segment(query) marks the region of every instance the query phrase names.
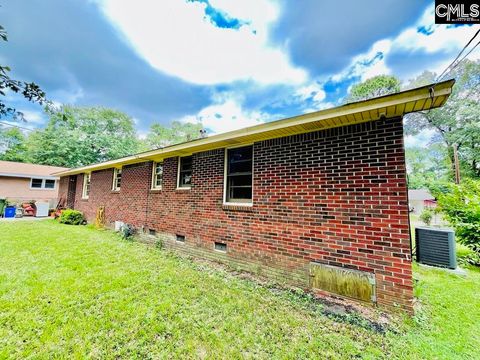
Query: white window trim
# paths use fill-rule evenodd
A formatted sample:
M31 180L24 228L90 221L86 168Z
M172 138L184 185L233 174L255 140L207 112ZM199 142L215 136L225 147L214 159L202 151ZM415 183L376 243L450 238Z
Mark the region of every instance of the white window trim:
M116 191L116 192L120 191L121 187L122 186L117 186L117 179L118 171L120 170L123 177L123 173L121 168L114 168L113 175L112 187L112 191Z
M91 186L91 173L85 173L83 178L82 195L82 199L89 199L89 193L87 196L86 192L87 182L87 178L89 178L90 184L90 188Z
M151 189L152 190L162 190L163 185L163 161L158 161L160 162L153 162L152 172ZM162 185L158 186L156 186L156 167L159 163L160 164L162 165Z
M233 146L225 148L224 155L224 163L223 196L223 205L231 206L248 207L253 207L254 187L254 167L255 169L254 163L255 157L253 143L251 144L245 144ZM250 202L228 202L226 194L227 194L227 179L228 157L228 150L238 148L246 147L251 145L252 149L252 198Z
M176 190L191 190L191 186L188 186L180 187L180 170L181 158L189 157L192 156L191 154L189 155L180 156L178 157L177 172L177 179ZM192 178L193 176L193 156L192 158Z
M55 179L49 179L38 177L31 177L30 180L30 190L41 190L41 191L45 190L49 191L54 190L56 190L57 186L57 180ZM37 179L42 180L41 187L33 187L32 185L33 179ZM46 180L54 180L54 187L52 188L45 188Z

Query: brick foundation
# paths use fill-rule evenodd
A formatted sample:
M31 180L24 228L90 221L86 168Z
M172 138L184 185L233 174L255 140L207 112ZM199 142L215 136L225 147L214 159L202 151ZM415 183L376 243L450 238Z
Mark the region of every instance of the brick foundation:
M113 169L92 172L89 200L82 200L83 174L78 175L76 186L75 208L84 212L89 221L94 219L97 207L104 205L108 222L120 220L140 228L153 229L164 239L165 245L193 255L235 264L243 268L254 268L280 281L304 287L308 286L308 266L312 261L375 273L378 304L385 307L399 307L412 312L412 280L402 119L396 118L331 129L254 143L254 195L252 208L223 205L224 160L225 150L221 149L193 154L193 174L191 190L176 190L178 158L164 159L163 190L150 190L152 163L146 162L123 167L121 191L111 192ZM214 250L214 241L228 244L227 254ZM175 234L185 235L185 243L176 243ZM60 193L67 193L63 188L67 182L62 179Z

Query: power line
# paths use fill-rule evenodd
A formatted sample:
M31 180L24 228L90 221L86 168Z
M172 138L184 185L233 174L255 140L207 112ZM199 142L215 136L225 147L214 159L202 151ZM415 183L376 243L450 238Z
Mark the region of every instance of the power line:
M457 67L459 63L465 59L478 45L480 42L475 45L461 60L457 62L457 61L466 49L478 35L480 32L480 28L474 35L467 43L459 53L457 56L445 69L437 78L437 81L434 83L438 83L438 82L455 68Z
M457 65L462 61L471 53L475 50L476 47L480 45L480 40L468 53L464 55L464 57L459 60L457 64Z
M34 131L34 129L31 129L24 127L12 124L6 122L0 121L0 124L2 124L7 126L14 127L27 131Z
M444 76L444 77L451 73L454 70L462 63L462 61L466 59L468 55L475 50L478 45L480 45L480 40L472 49L459 60L457 62Z

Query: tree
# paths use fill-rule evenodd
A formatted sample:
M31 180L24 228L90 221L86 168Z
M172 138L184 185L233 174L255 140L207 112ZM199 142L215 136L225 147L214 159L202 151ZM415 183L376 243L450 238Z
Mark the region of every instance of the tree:
M5 129L0 129L0 160L12 161L23 162L27 161L28 156L27 153L26 141L25 137L21 131L15 127Z
M129 155L138 152L140 143L136 136L133 120L128 115L115 110L99 107L87 107L63 106L58 112L52 113L45 129L33 132L28 138L28 153L33 163L72 167L76 167L109 160Z
M400 91L400 81L394 76L384 75L380 75L369 79L361 83L353 85L350 91L345 100L346 103L361 101L376 97L390 94L395 93Z
M201 123L185 123L177 121L173 121L169 127L157 123L152 125L151 125L149 133L146 138L147 143L150 148L159 148L174 144L175 144L200 138L203 127Z
M441 109L434 109L429 111L410 114L406 119L406 134L416 134L422 130L430 128L436 130L436 135L432 140L436 142L441 142L445 144L448 150L448 156L453 167L453 147L456 143L464 174L480 178L480 61L463 61L450 75L456 79L455 85L448 101ZM411 80L407 87L415 87L435 82L435 73L425 72L415 79Z
M429 188L435 182L448 180L449 172L449 166L447 156L447 150L443 144L434 144L426 148L414 147L406 148L405 152L408 178L408 187L411 189Z
M478 261L480 261L480 181L471 179L467 179L460 185L450 184L445 192L435 194L438 200L440 209L447 219L455 229L455 235L459 242L469 247L476 252Z
M28 82L17 80L10 78L9 73L11 71L10 67L0 65L0 96L5 97L8 91L12 91L16 93L21 93L23 97L32 102L35 102L44 105L51 106L50 102L46 98L46 94L38 85L32 82ZM15 119L19 118L23 120L23 114L10 105L7 105L0 97L0 118L11 117ZM7 33L4 28L0 25L0 41L8 41Z

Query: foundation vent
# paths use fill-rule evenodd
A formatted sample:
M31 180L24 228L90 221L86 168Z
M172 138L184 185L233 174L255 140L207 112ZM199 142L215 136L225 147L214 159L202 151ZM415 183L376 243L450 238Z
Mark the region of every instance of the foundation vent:
M223 252L227 252L227 244L218 242L215 242L214 245L214 249L217 251Z

